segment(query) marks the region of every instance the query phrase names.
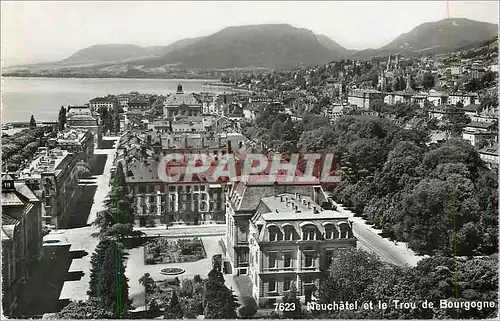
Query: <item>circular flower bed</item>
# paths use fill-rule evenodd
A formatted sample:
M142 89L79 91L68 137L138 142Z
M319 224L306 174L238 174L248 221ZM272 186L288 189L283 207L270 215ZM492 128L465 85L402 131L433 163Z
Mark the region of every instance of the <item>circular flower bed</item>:
M175 267L173 268L164 268L160 270L160 273L166 275L177 275L181 274L185 272L185 270L181 268L177 268Z

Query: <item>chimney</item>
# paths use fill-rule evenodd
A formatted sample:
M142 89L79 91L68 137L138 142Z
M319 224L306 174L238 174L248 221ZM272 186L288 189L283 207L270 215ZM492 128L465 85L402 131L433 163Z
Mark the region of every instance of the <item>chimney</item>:
M311 209L311 202L309 201L308 200L307 205L308 209Z
M314 207L313 209L313 213L316 214L318 214L320 212L317 207Z
M283 195L280 196L280 201L282 202L286 201L286 197L285 199Z

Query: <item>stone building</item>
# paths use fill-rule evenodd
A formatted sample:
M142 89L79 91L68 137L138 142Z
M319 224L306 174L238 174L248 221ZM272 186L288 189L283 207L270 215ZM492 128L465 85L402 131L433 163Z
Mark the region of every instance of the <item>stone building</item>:
M9 174L2 174L2 225L1 229L2 247L2 306L4 315L9 315L16 306L18 297L20 295L27 280L34 271L37 262L39 262L43 254L42 243L41 202L23 181L15 181Z
M340 251L356 247L356 241L352 231L352 224L346 215L332 209L326 209L318 204L309 196L304 196L299 193L284 193L262 198L255 212L249 222L248 244L249 248L249 273L252 283L252 295L258 304L272 306L289 290L292 282L296 285L298 297L305 303L315 299L320 283L320 277L328 273L332 262L338 255Z

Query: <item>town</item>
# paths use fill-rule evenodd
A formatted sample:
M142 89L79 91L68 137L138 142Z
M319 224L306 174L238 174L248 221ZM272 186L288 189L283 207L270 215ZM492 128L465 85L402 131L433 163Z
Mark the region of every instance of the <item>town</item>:
M180 80L176 91L166 95L133 92L93 98L82 106L62 106L57 120L37 122L34 116L25 124L2 124L2 260L3 316L15 318L77 319L88 318L262 318L484 318L497 317L498 305L472 310L419 308L358 311L328 310L308 311L305 306L320 306L337 301L412 302L454 298L467 301L497 301L498 201L498 39L481 45L447 54L418 57L392 55L362 60L341 60L313 67L270 71L225 71L218 83L207 83L203 92L186 92ZM205 156L215 165L230 154L236 161L235 177L212 180L210 171L170 183L162 179L162 158L172 154ZM290 163L291 154L304 155L333 153L333 164L318 163L307 182L290 181L269 166L243 179L241 168L249 154ZM322 181L320 173L325 165L338 179L337 183ZM187 167L187 158L167 167L172 172ZM306 167L299 164L292 175L304 175ZM225 88L222 94L209 91L216 86ZM479 281L471 269L481 274Z

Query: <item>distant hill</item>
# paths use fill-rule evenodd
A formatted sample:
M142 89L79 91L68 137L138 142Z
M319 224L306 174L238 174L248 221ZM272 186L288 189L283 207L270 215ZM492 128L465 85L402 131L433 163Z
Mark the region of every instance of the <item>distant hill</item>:
M355 57L364 57L399 53L414 54L433 54L449 52L484 41L488 41L498 35L498 25L490 23L471 20L463 18L452 18L442 20L435 22L430 22L421 24L410 31L399 36L388 44L378 49L367 49L354 54Z
M183 39L166 46L153 46L145 47L129 44L110 44L96 45L77 51L76 53L60 62L64 64L83 63L99 63L118 62L126 60L132 60L143 59L145 58L159 56L181 49L194 43L202 38L186 38L188 39Z
M316 35L316 38L321 45L329 50L333 53L333 55L340 57L347 57L351 55L357 51L355 50L349 50L343 47L342 46L325 35Z
M158 67L169 64L188 69L201 69L214 68L218 69L262 67L269 68L288 68L326 63L340 57L320 44L312 31L305 29L296 28L286 24L270 24L268 25L256 25L229 27L209 36L199 39L190 45L166 54L158 58L142 60L139 63L145 67Z
M238 26L228 27L208 36L196 38L183 39L166 46L143 47L131 44L109 44L92 46L78 51L69 57L59 62L7 67L2 73L16 72L20 71L28 74L41 72L72 73L84 70L90 74L119 74L123 70L136 69L142 72L157 74L165 73L175 67L183 69L213 69L256 68L285 69L322 64L345 58L362 59L399 53L406 55L424 55L445 53L463 48L474 48L498 36L498 25L461 18L454 18L433 22L424 23L399 36L388 44L378 49L367 49L358 51L346 49L325 35L316 35L308 29L297 28L287 24L273 24Z

